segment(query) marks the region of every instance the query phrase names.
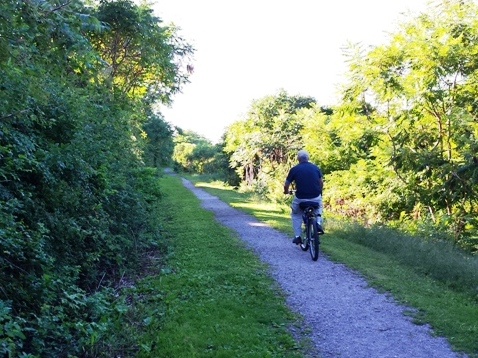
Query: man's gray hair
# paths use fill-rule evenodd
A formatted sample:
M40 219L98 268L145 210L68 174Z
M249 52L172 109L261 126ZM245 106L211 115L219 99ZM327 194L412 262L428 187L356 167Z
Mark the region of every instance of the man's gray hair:
M297 157L299 161L308 161L309 159L309 155L307 151L305 150L299 150L297 154Z

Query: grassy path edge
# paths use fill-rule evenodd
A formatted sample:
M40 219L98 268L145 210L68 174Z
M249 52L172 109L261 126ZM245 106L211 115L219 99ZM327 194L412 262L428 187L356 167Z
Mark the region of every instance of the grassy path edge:
M294 337L292 331L298 332L300 319L287 308L283 294L268 273L267 268L237 237L232 231L216 222L212 213L201 208L199 201L192 192L183 187L179 177L166 176L160 180L164 193L163 201L165 210L160 213L164 223L163 234L168 243L168 257L160 275L148 277L146 287L155 292L156 299L150 305L146 304L143 310L150 310L150 314L146 319L139 357L229 357L233 356L250 357L303 357L308 348L307 341L299 336Z
M367 239L367 235L373 236L378 233L364 231L363 228L344 227L339 223L330 221L326 227L328 232L323 238L321 248L331 260L342 263L362 274L369 284L379 290L391 294L398 302L410 307L408 314L413 317L416 324L427 324L431 326L435 334L446 337L455 350L466 353L469 357L478 358L478 295L454 290L449 282L439 282L425 272L403 264L398 257L375 250L362 244ZM217 182L206 182L196 177L187 177L197 186L236 208L245 211L280 231L290 234L290 219L288 213L287 206L280 207L271 204L259 202L248 194L240 193ZM356 242L349 238L364 237ZM410 250L418 251L411 245Z

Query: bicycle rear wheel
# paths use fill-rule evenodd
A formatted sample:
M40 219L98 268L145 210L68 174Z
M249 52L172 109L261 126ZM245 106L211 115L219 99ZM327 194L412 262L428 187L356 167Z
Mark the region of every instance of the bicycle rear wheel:
M316 222L312 219L309 219L307 225L308 240L310 254L313 261L317 261L319 254L319 240Z

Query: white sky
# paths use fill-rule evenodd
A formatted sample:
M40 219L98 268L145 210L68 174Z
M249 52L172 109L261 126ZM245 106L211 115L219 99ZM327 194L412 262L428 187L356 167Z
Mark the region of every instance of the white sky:
M342 77L347 70L342 50L348 41L370 46L386 42L387 34L397 29L397 23L404 19L402 13L424 11L428 0L243 0L239 1L211 0L154 0L155 13L167 24L172 22L181 29L179 34L196 49L194 57L194 73L190 78L190 83L185 85L182 92L176 95L172 107L161 109L166 121L183 129L191 130L215 142L219 140L228 125L239 119L244 118L253 100L275 94L282 88L290 95L313 96L320 105L331 105L336 103L338 84L344 83Z

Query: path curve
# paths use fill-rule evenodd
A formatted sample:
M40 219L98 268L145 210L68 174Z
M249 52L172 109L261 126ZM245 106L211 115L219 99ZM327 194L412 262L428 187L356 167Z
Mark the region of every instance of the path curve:
M453 352L445 338L433 336L428 325L416 325L402 312L410 308L398 304L388 295L380 293L369 286L360 275L341 264L334 263L322 256L315 263L311 260L310 255L291 243L291 238L261 222L252 216L231 207L214 196L195 186L189 181L182 178L183 185L192 191L201 202L202 207L214 213L217 222L236 231L239 236L258 256L261 260L270 266L270 273L287 295L286 301L290 308L304 317L305 322L311 329L310 338L314 345L315 351L312 357L331 358L452 358L467 356ZM304 280L299 277L305 272L308 278ZM305 296L309 297L307 305L303 305Z

